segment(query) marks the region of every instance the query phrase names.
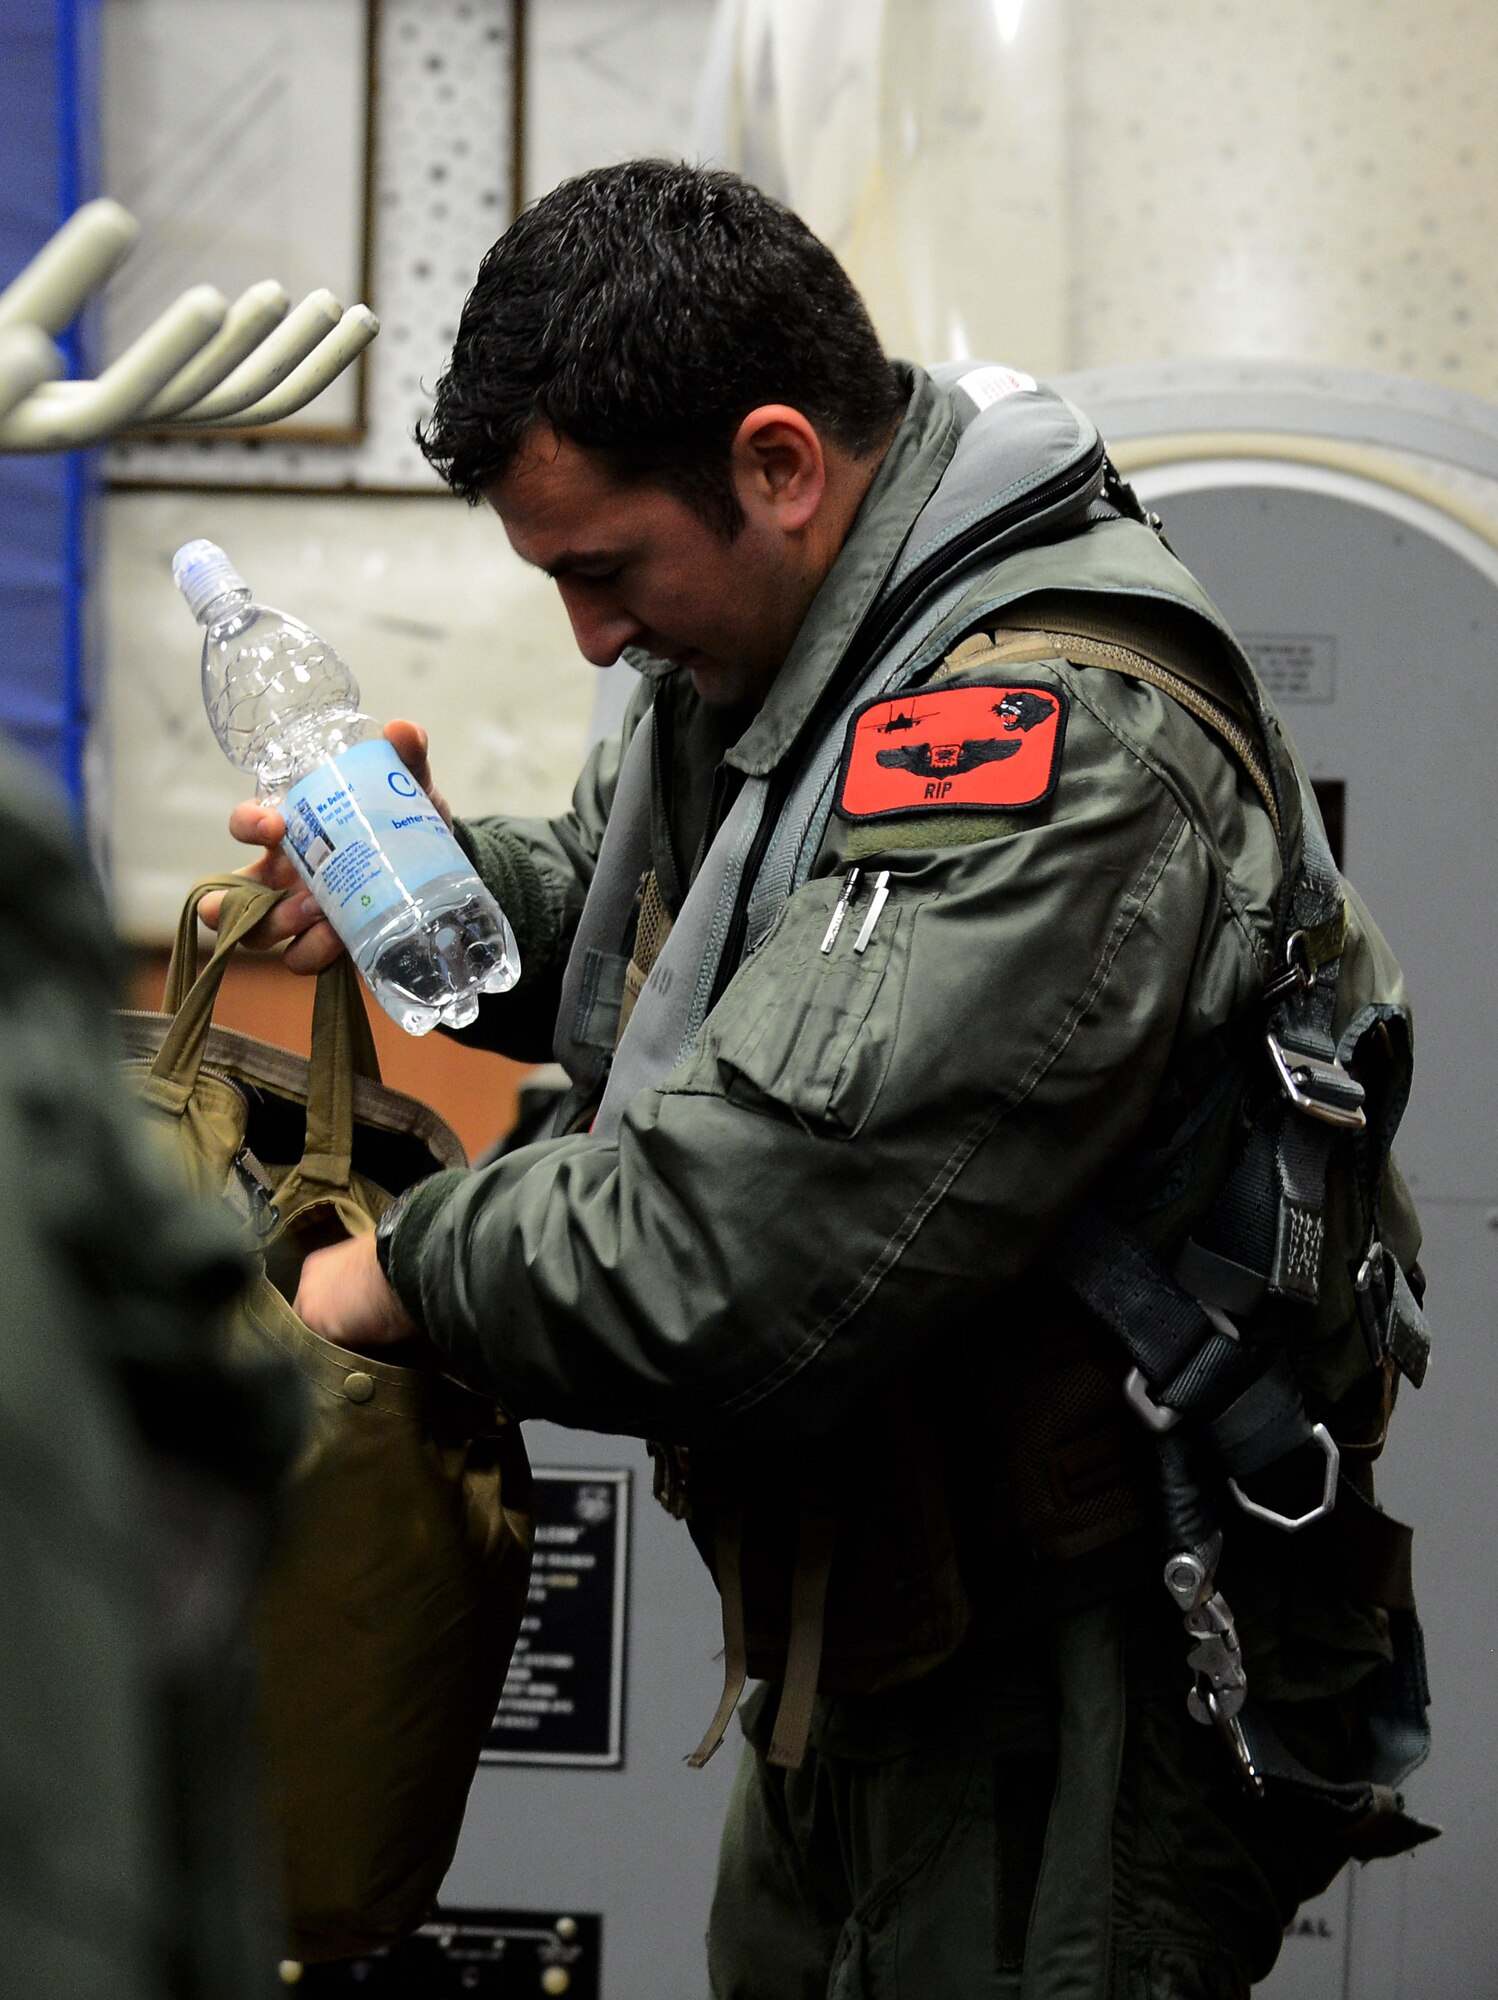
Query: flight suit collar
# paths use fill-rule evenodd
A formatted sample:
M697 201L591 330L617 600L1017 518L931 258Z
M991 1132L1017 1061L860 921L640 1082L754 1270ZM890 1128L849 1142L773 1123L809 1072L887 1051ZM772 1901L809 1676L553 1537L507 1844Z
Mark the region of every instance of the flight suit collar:
M859 510L840 553L814 599L762 707L723 761L746 775L760 777L773 770L795 742L892 569L913 524L935 488L955 449L958 431L948 395L922 370L899 362L895 365L912 390L906 414Z

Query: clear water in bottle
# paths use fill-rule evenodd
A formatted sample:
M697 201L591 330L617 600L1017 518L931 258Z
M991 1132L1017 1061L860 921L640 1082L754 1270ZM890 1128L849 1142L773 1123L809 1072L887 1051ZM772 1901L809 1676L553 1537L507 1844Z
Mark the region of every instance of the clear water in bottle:
M180 548L173 559L174 580L205 632L201 667L205 705L216 737L231 762L255 780L260 800L279 809L287 821L286 851L342 940L380 1005L410 1033L422 1035L439 1024L462 1028L477 1016L480 994L505 992L518 978L519 960L509 923L442 819L360 704L358 687L342 657L299 620L257 602L216 544L196 540Z

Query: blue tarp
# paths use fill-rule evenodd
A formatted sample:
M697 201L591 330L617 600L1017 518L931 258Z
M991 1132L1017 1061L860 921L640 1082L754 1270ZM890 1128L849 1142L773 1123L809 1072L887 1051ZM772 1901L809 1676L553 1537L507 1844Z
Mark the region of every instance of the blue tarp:
M88 563L88 507L94 473L86 457L0 457L0 728L38 758L81 804L83 748L88 722L82 634ZM97 139L97 0L0 0L0 285L9 281L80 202L96 192L94 169Z

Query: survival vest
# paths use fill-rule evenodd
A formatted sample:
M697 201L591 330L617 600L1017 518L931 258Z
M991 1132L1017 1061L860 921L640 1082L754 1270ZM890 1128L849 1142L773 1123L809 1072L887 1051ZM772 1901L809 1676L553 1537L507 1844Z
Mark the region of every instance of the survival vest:
M1430 1834L1400 1813L1394 1788L1426 1751L1424 1670L1409 1583L1408 1534L1375 1508L1367 1466L1381 1446L1398 1374L1418 1385L1430 1346L1419 1303L1418 1227L1389 1153L1411 1080L1410 1020L1392 958L1333 863L1315 803L1242 650L1112 467L1091 421L1058 395L1011 372L975 362L938 370L963 426L953 457L855 638L792 778L747 779L672 924L647 900L630 969L614 955L650 861L651 729L632 739L564 984L556 1051L578 1084L558 1130L581 1103L598 1102L594 1131L616 1132L623 1106L688 1054L716 997L811 869L829 819L848 720L862 703L921 687L965 640L963 667L1064 657L1159 686L1220 738L1255 784L1283 859L1275 976L1232 1058L1244 1075L1251 1134L1215 1202L1169 1269L1101 1200L1068 1219L1051 1254L1051 1271L1125 1350L1129 1400L1158 1452L1165 1586L1186 1622L1192 1715L1220 1729L1250 1790L1270 1778L1314 1793L1350 1828L1348 1853L1394 1851ZM657 1448L659 1498L689 1520L723 1592L726 1687L694 1763L712 1754L750 1671L784 1680L771 1761L799 1763L816 1688L877 1688L919 1675L961 1640L967 1610L947 1527L931 1497L942 1481L932 1430L890 1413L900 1437L905 1558L837 1453L768 1481L744 1461ZM1369 1701L1369 1741L1357 1781L1328 1787L1292 1755L1252 1703L1235 1619L1217 1581L1242 1522L1246 1540L1292 1536L1357 1579L1389 1631L1389 1658ZM1123 577L1117 559L1090 569L1084 528L1120 518L1144 524ZM781 1603L768 1614L748 1498L781 1495L761 1508ZM626 990L631 1004L611 1059L606 1052ZM865 1563L870 1589L839 1589Z

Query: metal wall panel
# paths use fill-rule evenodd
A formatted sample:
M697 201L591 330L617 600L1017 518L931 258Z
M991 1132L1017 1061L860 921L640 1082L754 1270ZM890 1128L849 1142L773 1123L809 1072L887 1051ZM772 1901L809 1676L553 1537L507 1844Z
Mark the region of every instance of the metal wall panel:
M459 1849L443 1891L444 1904L561 1909L602 1916L601 1990L605 2000L701 2000L706 1988L704 1936L721 1824L738 1751L736 1728L707 1768L694 1772L682 1761L701 1736L722 1686L717 1595L681 1524L669 1518L652 1497L651 1465L642 1445L536 1423L525 1428L533 1465L633 1469L622 1766L612 1769L567 1769L485 1764L478 1773Z

